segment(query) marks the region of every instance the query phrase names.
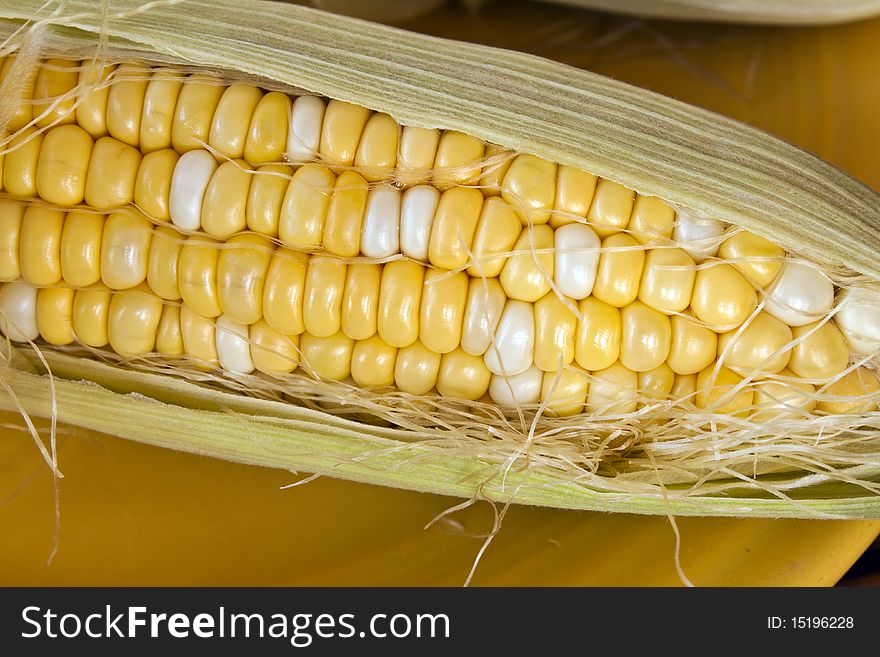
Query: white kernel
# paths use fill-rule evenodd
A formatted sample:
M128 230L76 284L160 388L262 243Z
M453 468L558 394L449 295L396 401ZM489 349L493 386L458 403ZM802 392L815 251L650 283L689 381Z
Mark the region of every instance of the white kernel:
M796 261L786 261L768 291L766 307L767 312L791 326L802 326L820 319L830 311L834 297L833 285L829 277L815 267Z
M861 288L851 288L840 292L838 296L838 310L834 316L834 320L847 340L852 351L861 355L870 354L880 350L880 291Z
M248 327L233 320L222 314L216 321L216 348L221 367L228 372L235 374L248 374L254 371L254 366L250 351L248 339Z
M0 331L13 342L24 342L36 340L39 336L36 307L37 301L37 288L26 281L16 281L4 284L0 288Z
M289 161L296 163L312 161L318 151L326 105L320 97L306 95L297 97L292 106L286 148L286 155Z
M409 189L403 194L401 214L400 233L400 244L402 253L412 259L424 262L428 260L428 250L431 227L441 194L435 187L428 185L419 185Z
M203 199L210 180L218 165L213 156L207 150L193 150L182 155L178 160L173 171L169 200L169 212L172 223L183 230L195 231L199 229Z
M579 300L588 297L592 291L595 282L599 259L600 239L589 226L578 223L572 223L557 228L554 234L554 247L557 251L555 255L554 278L560 293L571 298Z
M533 304L511 298L507 303L498 323L494 336L494 341L485 353L484 361L488 369L494 374L512 376L522 373L532 365L534 354L535 330Z
M398 189L389 185L383 185L369 191L367 199L361 238L361 252L364 256L376 258L383 258L397 254L400 249L400 231L401 193Z
M489 395L496 404L507 406L518 406L539 403L544 373L538 367L532 366L525 371L515 376L506 376L493 375L490 381L489 390Z

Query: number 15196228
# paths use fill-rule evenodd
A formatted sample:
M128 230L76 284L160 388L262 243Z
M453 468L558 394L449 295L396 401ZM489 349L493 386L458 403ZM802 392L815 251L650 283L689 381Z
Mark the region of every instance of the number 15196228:
M777 616L769 616L767 619L767 625L768 629L852 629L854 626L854 618L850 616L794 616L785 618Z

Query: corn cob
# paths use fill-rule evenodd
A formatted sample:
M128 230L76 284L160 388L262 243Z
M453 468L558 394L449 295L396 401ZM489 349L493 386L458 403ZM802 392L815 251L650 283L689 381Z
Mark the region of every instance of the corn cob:
M200 371L351 382L354 386L498 405L609 424L646 413L648 427L658 419L642 409L699 409L705 417L801 420L875 412L879 386L871 361L880 344L880 309L870 288L824 269L812 244L797 244L797 251L699 209L689 210L572 164L563 164L462 131L400 124L389 114L341 99L281 92L211 74L143 63L96 68L87 61L52 59L41 61L32 87L7 128L15 133L3 163L0 247L8 256L0 292L5 334L13 341L109 348L124 360L159 354Z

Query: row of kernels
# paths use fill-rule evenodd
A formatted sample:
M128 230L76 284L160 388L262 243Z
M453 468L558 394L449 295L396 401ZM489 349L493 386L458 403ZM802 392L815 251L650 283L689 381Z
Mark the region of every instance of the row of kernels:
M739 415L761 420L785 414L805 414L814 409L828 413L859 413L875 409L880 385L874 372L861 366L821 389L793 378L797 373L784 368L776 377L747 384L732 370L712 364L694 375L674 375L667 365L639 373L616 361L604 369L590 373L576 368L545 372L534 366L515 376L492 375L481 359L457 349L442 356L417 342L399 350L377 336L355 341L339 332L329 336L285 335L261 320L248 327L223 315L212 321L184 306L168 305L143 287L116 293L99 284L83 290L57 287L38 289L23 280L0 287L0 313L3 332L17 342L41 337L50 344L63 345L76 340L96 348L108 345L121 356L139 356L155 351L166 356L185 356L239 375L258 370L272 374L290 373L302 361L307 370L327 380L344 380L350 375L359 386L396 386L407 393L426 394L435 389L442 395L460 399L479 399L488 392L494 402L503 405L545 404L551 414L568 415L577 413L626 414L635 411L639 403L649 403L653 400L689 398L696 407L720 414Z
M319 336L339 331L343 290L349 289L347 308L351 309L358 287L346 282L346 266L329 259L316 259L303 270L309 273L305 280L281 275L264 297L263 288L270 265L271 245L252 235L235 236L222 250L214 243L197 236L182 242L171 230L155 230L142 218L126 213L113 213L105 219L93 213L71 212L66 219L60 211L31 206L25 211L11 202L3 205L11 213L23 212L19 260L25 264L21 275L36 285L52 285L63 279L70 285L84 287L101 280L112 289L126 289L147 280L160 297L171 299L181 298L199 313L210 318L225 312L245 324L258 320L264 307L292 302L290 293L280 298L273 292L287 282L306 289L301 313L311 320L302 328ZM464 312L469 288L465 274L448 275L433 270L422 300L423 268L415 263L400 263L389 270L406 270L409 276L386 276L390 284L385 307L395 308L393 321L382 322L385 334L402 347L414 340L421 325L422 337L442 353L452 349L462 341L462 324L469 328L468 340L486 343L485 332L475 336L477 325L485 321ZM718 353L737 335L724 361L736 370L760 369L773 373L788 365L797 373L810 378L826 378L842 370L848 359L848 345L833 324L801 327L795 336L785 324L766 313L759 313L742 331L732 330L723 335ZM626 365L641 372L657 366L667 358L679 374L695 368L680 363L688 349L700 344L698 360L713 352L707 330L675 317L681 331L671 331L670 319L637 301L624 308L624 324L622 357ZM540 326L553 330L536 334L549 336L537 346L542 369L556 368L545 361L557 352L545 348L542 342L557 338L571 319L566 313L538 313ZM508 318L502 324L497 344L517 352L516 361L505 370L516 374L533 362L507 335L515 314L513 305ZM377 272L360 268L351 271L372 271L371 304L378 305ZM566 310L552 292L538 310L552 306ZM797 339L791 364L785 345ZM406 294L399 294L395 280L405 280ZM349 321L349 326L370 326L370 322ZM533 329L516 336L536 335ZM494 298L501 296L493 282ZM273 268L283 275L284 265ZM596 368L594 363L584 362L583 366ZM502 364L492 365L501 374ZM562 364L572 362L569 353ZM705 336L698 341L691 334ZM472 306L478 295L471 294Z

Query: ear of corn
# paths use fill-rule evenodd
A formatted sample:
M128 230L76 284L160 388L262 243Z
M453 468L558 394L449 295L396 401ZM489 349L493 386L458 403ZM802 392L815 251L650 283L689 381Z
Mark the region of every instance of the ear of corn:
M855 303L871 290L856 285L838 320L828 322L835 287L818 265L779 261L791 249L840 272L845 268L876 279L880 264L865 238L864 212L878 214L877 196L831 168L766 136L660 97L524 56L428 39L297 8L249 8L225 26L212 22L217 49L185 36L188 21L208 9L196 3L183 15L163 5L101 19L86 10L65 20L78 30L48 31L44 48L87 53L91 31L107 30L113 54L169 64L219 65L324 96L287 96L204 74L121 63L104 101L90 94L79 122L68 102L49 104L53 95L72 88L68 64L44 63L33 90L38 127L24 129L3 165L3 190L31 202L5 201L0 246L9 252L0 304L19 324L4 326L9 339L63 346L75 341L135 360L155 352L187 362L189 379L210 381L218 367L233 390L271 397L253 370L278 378L302 366L325 382L351 379L364 392L330 386L335 409L297 374L283 391L315 402L304 409L102 364L48 349L43 357L55 376L94 380L110 390L144 392L171 404L160 408L104 390L9 369L2 375L12 394L4 403L42 416L52 413L48 389L66 421L151 442L247 462L310 470L414 489L469 495L480 482L489 497L570 507L685 513L873 516L878 498L818 477L806 496L796 493L810 477L783 480L788 500L745 498L730 478L714 489L734 496L663 500L656 488L688 482L660 469L623 474L626 491L606 491L601 475L586 485L572 483L548 461L496 484L491 474L498 458L533 458L514 440L479 458L406 417L407 412L431 416L431 404L459 404L488 397L501 408L544 404L550 417L575 418L565 430L607 437L607 447L621 448L614 433L589 417L620 416L626 423L671 394L719 415L722 426L794 413L872 413L877 377L869 367L847 371L853 354L877 350L875 309ZM391 429L332 415L347 404L396 423ZM846 470L851 480L867 481L879 468L869 459ZM426 68L405 65L416 46L440 59ZM511 422L503 414L477 405L482 423ZM352 57L344 66L331 56L341 37ZM372 397L369 388L394 385L404 396ZM831 394L815 404L816 382L833 381ZM250 27L244 42L232 45L236 19ZM203 424L198 436L180 430L188 422ZM730 230L710 214L755 232ZM413 410L396 415L383 409L389 403ZM165 21L175 21L182 33L169 35ZM285 28L298 37L280 48ZM829 253L823 234L842 246ZM0 16L28 10L0 6ZM705 130L706 140L694 143L693 130ZM645 435L659 428L649 416ZM553 448L576 450L576 440ZM677 211L659 198L690 208ZM679 166L663 172L673 155Z

